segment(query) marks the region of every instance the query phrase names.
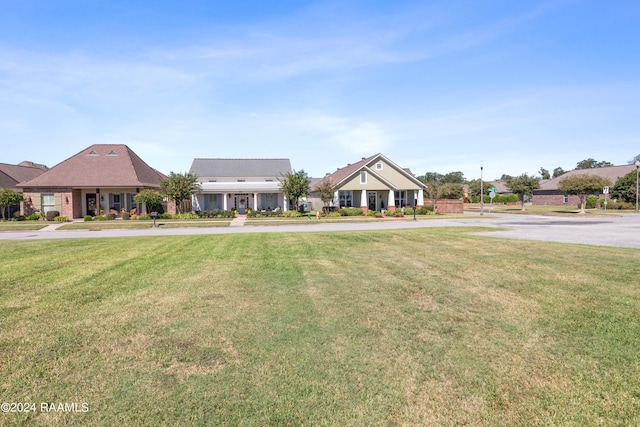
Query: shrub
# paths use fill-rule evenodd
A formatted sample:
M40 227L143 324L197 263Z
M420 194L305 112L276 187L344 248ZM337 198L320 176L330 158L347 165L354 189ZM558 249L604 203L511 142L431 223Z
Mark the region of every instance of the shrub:
M405 207L404 210L404 214L407 215L413 215L414 213L414 209L410 207Z
M209 210L205 211L199 211L195 213L201 218L233 218L235 215L233 211L229 210ZM256 212L252 211L250 216L255 216Z
M200 216L194 213L188 212L184 212L186 213L182 213L174 215L173 219L188 220L198 219L201 217Z
M107 219L108 218L104 215L98 215L94 217L94 221L106 221Z
M138 218L138 220L150 220L151 218L150 216L145 214L146 215L140 215Z
M137 220L138 218L139 217L135 214L134 214L132 215L131 216L131 220Z
M608 210L609 209L626 210L633 210L635 209L635 205L634 203L622 202L609 201L607 205Z
M123 212L122 215L122 219L125 220L130 220L131 218L130 214L127 212Z
M158 213L157 218L158 219L172 219L172 215L168 213Z
M116 219L116 215L112 213L110 213L106 215L106 220L114 220Z
M92 221L93 219L93 217L89 215L85 215L84 217L84 221L87 222Z
M392 217L401 217L405 216L403 215L401 210L396 210L394 211L387 211L385 214L385 216Z
M367 214L368 216L372 216L377 218L381 218L383 217L382 213L374 210L369 210Z
M26 220L35 221L39 220L42 218L40 214L38 213L32 213L34 214L27 215L25 218Z
M340 212L338 211L331 211L325 216L330 217L340 217L342 216Z
M586 209L593 209L596 207L597 197L598 196L593 195L589 195L588 197L587 195L586 205Z
M418 208L416 213L419 215L425 215L434 214L434 207L431 205L427 206L423 206L419 208Z
M296 217L300 217L303 215L299 212L294 210L289 210L287 211L283 211L281 215L283 217L289 217L291 218Z
M517 194L509 194L509 195L505 197L507 197L507 202L510 203L516 203L520 200L519 199Z
M55 219L56 222L69 222L69 221L68 217L64 216L57 216Z
M349 208L341 208L340 212L342 216L362 216L364 211L360 208L351 207Z
M54 221L56 217L60 216L60 212L58 211L53 210L51 211L46 212L46 220L49 221Z

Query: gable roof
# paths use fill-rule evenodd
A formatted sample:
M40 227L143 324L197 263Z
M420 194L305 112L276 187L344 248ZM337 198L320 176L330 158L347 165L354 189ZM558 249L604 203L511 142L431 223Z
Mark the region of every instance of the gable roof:
M279 177L288 173L292 172L291 164L289 159L234 159L212 158L195 158L189 172L200 177Z
M534 192L542 190L558 190L558 185L561 180L568 177L576 175L594 175L609 179L614 184L621 177L631 172L636 170L636 166L633 163L628 165L624 165L604 167L596 168L580 169L569 171L556 178L543 182L538 190L534 190Z
M17 189L17 183L34 178L43 173L47 170L47 167L42 165L37 165L30 162L22 162L21 164L15 165L0 163L0 187L4 187L8 188Z
M378 179L388 184L393 189L393 185L370 168L367 165L378 159L382 159L391 166L400 172L404 174L418 185L424 188L424 184L415 178L409 169L400 167L394 163L382 154L380 153L369 157L363 157L360 161L353 164L349 164L343 168L339 168L333 173L327 175L321 180L318 183L328 179L335 187L339 187L344 182L348 180L360 171L365 170L374 175Z
M42 174L32 179L19 183L18 186L23 188L34 187L159 187L159 181L167 177L149 166L126 145L122 144L95 144L58 164Z

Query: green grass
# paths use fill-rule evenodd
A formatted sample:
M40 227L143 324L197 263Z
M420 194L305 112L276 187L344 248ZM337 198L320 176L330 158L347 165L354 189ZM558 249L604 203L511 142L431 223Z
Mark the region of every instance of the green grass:
M558 206L527 205L523 212L520 204L514 205L510 205L498 204L490 206L487 201L484 205L484 212L501 213L527 214L534 215L567 216L580 213L580 209L575 206L564 205ZM586 209L586 214L591 216L596 215L605 215L604 209ZM465 204L465 211L476 212L480 211L480 204ZM625 213L625 211L615 210L608 209L606 215L615 215Z
M344 426L387 425L639 425L640 419L640 290L638 286L640 250L493 239L462 234L476 229L441 228L384 232L284 233L4 242L0 249L0 320L0 401L88 402L88 414L0 413L0 425L241 425L245 426L320 425Z
M94 221L69 223L57 228L60 230L79 230L102 229L147 229L153 227L153 221L136 221L116 220L114 221ZM199 227L207 228L210 227L222 227L230 225L230 219L189 220L163 220L156 220L156 226L164 228Z
M53 223L46 223L42 221L0 221L0 231L15 231L34 230L38 230L43 228Z

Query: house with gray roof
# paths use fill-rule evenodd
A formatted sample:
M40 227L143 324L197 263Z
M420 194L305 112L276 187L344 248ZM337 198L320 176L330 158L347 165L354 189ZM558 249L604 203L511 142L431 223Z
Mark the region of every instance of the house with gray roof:
M385 210L394 211L398 208L415 206L420 207L424 206L424 191L425 185L421 182L407 169L400 167L382 154L377 154L370 157L364 158L357 162L338 169L334 172L325 176L322 181L329 181L332 185L334 193L333 207L360 207L365 213L371 210L380 211ZM309 203L317 210L321 207L322 203L318 196L314 194L314 187L311 187L312 195L309 199Z
M558 189L558 185L562 179L576 175L596 175L607 179L615 184L618 179L631 172L636 171L636 166L633 164L595 168L579 169L569 171L560 176L553 179L542 182L540 188L533 191L532 202L533 205L547 205L551 206L572 205L578 205L579 201L579 197L574 195L569 195ZM602 193L595 196L602 197Z
M292 171L290 159L235 159L213 158L195 158L189 172L197 176L200 188L192 197L193 211L222 210L236 209L240 214L245 213L247 209L262 210L288 209L288 200L281 190L279 178Z
M28 161L24 161L16 165L3 163L0 163L0 188L7 188L17 192L22 192L21 188L17 187L17 184L22 181L34 178L43 173L48 169L45 165L38 164ZM16 204L8 207L8 218L12 217L15 213L20 211L20 205Z
M143 207L136 204L133 197L143 189L160 190L160 180L167 177L148 165L127 146L123 144L94 144L39 175L16 184L23 192L22 212L26 214L37 212L58 211L61 215L70 218L81 218L87 215L97 215L99 207L103 213L113 211L118 214L123 210L141 212Z

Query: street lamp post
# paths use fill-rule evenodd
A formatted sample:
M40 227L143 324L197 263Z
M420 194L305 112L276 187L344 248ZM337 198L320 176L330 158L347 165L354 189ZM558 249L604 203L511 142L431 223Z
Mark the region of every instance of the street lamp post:
M480 166L481 172L481 183L480 181L481 189L480 210L480 215L483 215L483 174L483 165L481 161L481 168Z
M416 217L417 203L418 191L416 190L414 190L414 210L413 208L414 216L414 221L416 221Z
M638 169L640 169L640 160L636 160L636 213L638 213Z

